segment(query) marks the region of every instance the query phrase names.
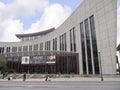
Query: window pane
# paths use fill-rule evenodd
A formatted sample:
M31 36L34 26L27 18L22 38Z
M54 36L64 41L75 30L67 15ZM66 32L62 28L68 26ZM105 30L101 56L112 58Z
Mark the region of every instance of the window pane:
M85 51L85 44L84 39L85 39L83 26L83 22L80 23L80 27L81 39L81 44L82 56L83 69L83 74L84 74L88 73L86 71L86 60L85 56L86 58Z
M93 52L94 64L95 74L99 74L99 67L98 56L97 51L98 53L97 46L96 37L95 26L94 22L94 18L93 14L90 18L90 24L91 34L92 42Z
M88 64L88 68L89 74L92 74L92 65L91 52L91 48L90 41L89 28L88 19L87 19L84 21L85 25L85 30L86 40L87 50L87 54Z

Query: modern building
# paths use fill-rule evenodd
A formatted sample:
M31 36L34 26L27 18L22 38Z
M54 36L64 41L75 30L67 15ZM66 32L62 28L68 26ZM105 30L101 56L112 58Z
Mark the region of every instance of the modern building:
M8 62L8 69L13 69L17 72L21 72L25 71L31 73L59 73L66 74L73 73L83 75L91 75L100 74L100 65L102 68L103 74L116 74L116 50L117 22L117 0L84 0L80 6L68 17L69 18L57 28L52 28L41 32L28 34L16 34L16 36L22 41L18 42L0 42L0 53ZM101 65L99 64L99 60L101 60Z

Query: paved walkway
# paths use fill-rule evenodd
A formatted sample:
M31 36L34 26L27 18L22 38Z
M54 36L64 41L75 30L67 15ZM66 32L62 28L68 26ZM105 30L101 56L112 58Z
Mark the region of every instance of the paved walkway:
M85 77L73 77L69 78L50 78L50 81L101 81L101 78L98 78L94 77L96 78L92 77L87 77L89 78ZM120 77L114 77L116 78L110 77L107 78L106 76L104 79L104 81L120 81ZM36 79L26 79L26 81L45 81L45 78L38 78ZM22 81L22 79L13 79L10 81ZM2 81L9 81L6 79L0 79L0 83Z

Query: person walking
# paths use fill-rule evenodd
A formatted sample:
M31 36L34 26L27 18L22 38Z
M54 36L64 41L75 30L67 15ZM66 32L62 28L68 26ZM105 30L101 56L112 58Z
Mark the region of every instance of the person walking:
M23 76L23 81L26 81L26 73L24 73Z
M3 72L3 80L5 77L5 72Z

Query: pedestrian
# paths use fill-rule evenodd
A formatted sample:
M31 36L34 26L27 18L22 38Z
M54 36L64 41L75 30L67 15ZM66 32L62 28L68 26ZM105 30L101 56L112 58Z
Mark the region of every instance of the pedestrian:
M10 75L8 78L8 81L11 80Z
M48 81L48 75L46 75L46 77L45 81Z
M24 73L23 76L23 81L27 80L26 79L26 73Z
M3 72L3 80L5 77L5 72Z
M51 81L51 80L49 75L46 75L45 81Z

